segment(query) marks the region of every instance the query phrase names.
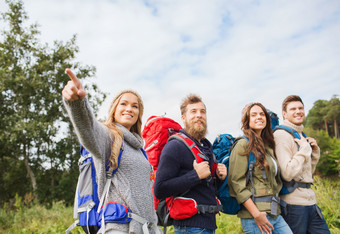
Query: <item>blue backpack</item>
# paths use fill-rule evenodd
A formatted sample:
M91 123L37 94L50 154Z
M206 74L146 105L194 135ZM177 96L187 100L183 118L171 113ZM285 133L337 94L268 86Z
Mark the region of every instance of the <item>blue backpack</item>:
M130 209L119 203L110 202L112 203L103 204L106 196L108 192L112 177L118 169L123 151L123 147L121 147L118 159L118 167L110 173L106 173L106 183L101 198L98 197L98 186L96 180L96 170L94 164L93 157L82 145L80 150L81 156L78 163L80 172L78 179L77 187L75 195L74 210L74 218L78 218L66 231L67 234L76 226L81 226L86 233L97 233L101 226L108 222L127 223L134 219L141 223L147 222L146 220L132 213ZM147 158L146 152L142 149L145 157ZM106 171L110 170L108 164L106 167Z
M279 119L276 113L272 112L271 110L267 109L267 111L270 117L271 125L272 129L274 130L276 126L280 125L279 124Z
M280 195L283 195L288 194L292 192L297 188L299 187L306 188L310 188L311 184L310 183L306 183L296 182L295 180L287 181L286 181L282 179L283 185L283 186L280 192ZM287 131L289 133L293 136L293 138L301 139L301 137L299 133L294 129L283 125L279 125L275 127L274 131L281 130ZM302 134L306 139L306 136L304 132L302 132Z
M213 151L216 158L218 162L226 165L228 172L229 170L229 163L231 151L233 147L239 139L244 138L249 141L248 137L243 136L235 139L232 135L228 134L220 134L215 140L213 144ZM217 196L221 202L223 207L222 212L228 214L235 215L241 209L241 205L237 201L235 197L230 196L228 182L228 174L224 182L217 192ZM252 178L252 174L256 158L254 154L250 152L248 164L247 182L248 184L249 180L253 183Z

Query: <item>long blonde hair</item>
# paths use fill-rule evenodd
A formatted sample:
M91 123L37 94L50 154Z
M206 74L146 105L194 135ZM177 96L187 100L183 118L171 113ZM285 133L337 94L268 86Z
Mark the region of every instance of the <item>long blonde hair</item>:
M109 159L110 172L118 167L118 158L121 146L122 146L123 138L123 133L117 128L114 117L117 106L119 103L122 96L127 93L130 93L136 96L138 100L139 110L138 118L135 124L131 127L130 132L135 133L141 136L142 118L143 113L144 109L143 103L140 95L136 92L132 90L124 90L121 92L114 98L112 103L109 109L108 117L104 124L107 128L108 127L111 133L114 136L114 140L112 145L111 152Z

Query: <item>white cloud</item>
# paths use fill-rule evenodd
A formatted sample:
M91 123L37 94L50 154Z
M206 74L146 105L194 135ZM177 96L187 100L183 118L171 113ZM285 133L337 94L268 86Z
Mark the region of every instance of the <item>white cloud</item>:
M209 138L212 142L218 133L240 134L240 112L245 104L252 101L260 101L267 107L280 115L281 102L289 94L297 94L302 97L308 111L315 100L328 99L334 94L339 94L340 82L340 1L334 0L325 2L320 0L302 1L263 1L181 0L145 1L119 0L115 1L103 0L72 0L31 0L24 3L31 21L40 23L41 39L49 43L55 40L68 40L77 33L80 52L77 60L97 67L97 83L101 89L111 94L100 110L100 116L105 116L111 100L118 91L125 88L133 88L140 92L145 102L144 123L150 115L166 114L180 122L179 106L183 97L192 92L201 95L208 108Z

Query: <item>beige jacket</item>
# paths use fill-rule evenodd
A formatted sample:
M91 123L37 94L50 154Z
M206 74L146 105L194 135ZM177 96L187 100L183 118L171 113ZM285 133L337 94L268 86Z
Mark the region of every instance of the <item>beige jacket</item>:
M307 142L303 144L298 149L298 144L294 140L293 136L289 133L284 130L278 130L274 132L274 137L276 145L275 149L277 157L281 171L282 178L287 181L291 181L293 179L298 182L311 183L313 182L312 174L314 173L315 169L320 157L320 149L312 150L311 146ZM281 197L286 203L294 205L304 205L302 206L312 205L316 204L315 192L311 189L302 188L298 188L290 194L282 195ZM299 126L293 124L286 120L285 120L283 125L287 126L294 129L300 133L300 136L303 129L303 125Z

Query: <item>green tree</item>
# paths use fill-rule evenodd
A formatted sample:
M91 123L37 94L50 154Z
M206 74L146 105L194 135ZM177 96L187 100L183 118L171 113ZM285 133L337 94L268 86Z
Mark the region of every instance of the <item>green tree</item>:
M0 202L9 199L17 193L22 195L28 192L32 192L42 200L51 200L57 198L56 194L60 191L59 184L61 180L65 184L63 190L67 190L76 183L75 174L77 172L78 144L62 105L61 90L69 79L64 70L68 67L73 69L79 78L86 79L95 75L95 67L83 65L74 60L78 49L75 35L67 43L55 41L53 46L41 43L38 38L39 32L36 24L26 26L28 18L23 6L23 2L19 0L6 0L9 10L1 13L0 56L0 130L0 163L1 169ZM95 113L107 96L92 82L86 85ZM21 179L27 175L31 186L27 189L27 181ZM17 181L19 188L13 186L13 181Z
M317 170L324 176L326 176L335 175L339 173L340 151L340 142L338 139L330 137L324 130L318 130L312 129L307 127L305 130L306 134L316 139L317 143L320 148L320 159L317 165Z
M340 121L340 100L337 95L333 95L332 100L317 100L309 112L306 121L306 126L314 129L323 130L330 136L334 136L335 138L340 139L339 132L338 124Z
M333 126L334 136L335 138L340 139L339 135L339 131L338 124L340 121L340 100L337 95L334 95L330 101L328 103L328 110L326 116L326 118L330 121Z
M306 120L306 126L315 129L321 130L321 129L326 131L328 135L328 125L327 120L324 119L324 117L327 111L326 110L328 102L327 100L317 100L309 111Z

